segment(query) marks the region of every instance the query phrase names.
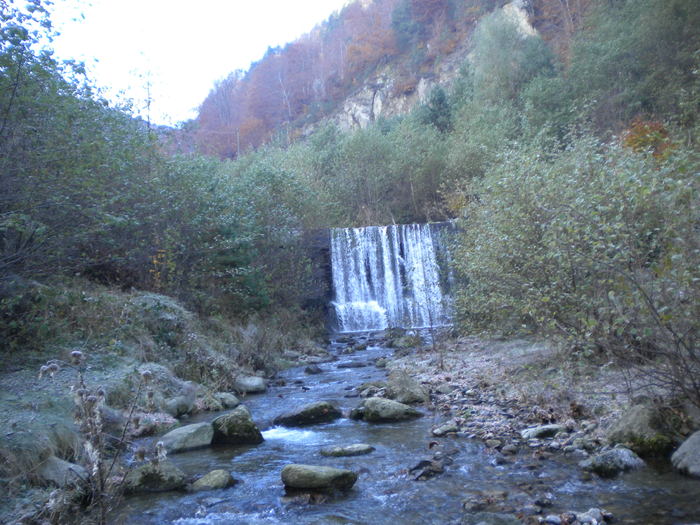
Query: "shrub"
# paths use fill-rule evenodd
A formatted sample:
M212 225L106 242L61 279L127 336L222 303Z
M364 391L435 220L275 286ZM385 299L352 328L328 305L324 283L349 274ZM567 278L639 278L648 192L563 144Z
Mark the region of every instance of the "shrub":
M626 363L655 363L655 372L649 381L684 392L700 404L700 361L695 348L700 316L700 245L698 237L698 155L690 151L675 151L661 162L618 145L606 145L585 136L560 153L550 156L533 146L511 151L478 187L481 199L470 201L465 211L464 229L456 259L463 283L458 295L457 311L463 327L470 330L498 330L509 333L525 329L561 336L574 347L610 353Z

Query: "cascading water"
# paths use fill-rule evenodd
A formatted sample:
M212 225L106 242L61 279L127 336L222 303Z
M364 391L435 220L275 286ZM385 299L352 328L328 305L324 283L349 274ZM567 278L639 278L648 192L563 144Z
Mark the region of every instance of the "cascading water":
M331 230L331 256L334 296L333 305L336 318L336 327L339 332L352 332L384 329L390 327L418 328L444 325L449 322L449 300L445 293L445 272L438 263L439 255L447 252L440 233L450 224L444 223L363 227Z

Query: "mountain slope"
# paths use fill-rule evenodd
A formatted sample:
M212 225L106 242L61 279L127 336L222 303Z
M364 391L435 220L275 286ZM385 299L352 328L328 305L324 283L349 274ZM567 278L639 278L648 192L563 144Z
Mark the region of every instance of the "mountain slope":
M279 133L286 142L307 133L320 121L330 118L342 128L364 127L373 120L405 113L425 98L434 85L449 83L467 58L470 37L478 20L495 9L503 7L526 26L532 23L560 54L565 55L569 40L591 0L517 0L510 3L491 0L365 0L352 3L307 34L282 48L271 49L246 72L236 71L215 86L202 104L196 122L195 141L200 152L233 159L240 152L259 146Z

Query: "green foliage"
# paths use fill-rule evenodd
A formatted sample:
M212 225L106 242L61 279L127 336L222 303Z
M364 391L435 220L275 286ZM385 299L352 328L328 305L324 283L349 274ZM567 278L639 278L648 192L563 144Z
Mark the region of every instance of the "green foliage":
M508 152L478 187L480 198L465 209L465 227L457 257L457 267L465 283L458 295L457 310L464 327L470 330L496 330L508 333L525 329L565 336L574 346L604 350L627 359L660 360L669 370L683 362L687 368L673 387L700 395L694 380L700 364L694 355L700 319L700 253L697 233L698 187L697 172L700 160L692 151L674 151L663 163L616 145L605 146L590 137L582 137L557 156L543 155L541 148L530 146Z
M588 22L590 28L578 35L574 43L568 81L574 104L581 106L588 105L590 114L599 127L604 129L630 120L639 114L665 115L681 115L680 107L685 94L697 80L697 51L700 47L700 35L696 29L700 24L700 3L696 0L628 0L611 4L602 2Z
M446 92L442 87L436 86L431 92L428 98L427 103L418 110L421 122L426 125L432 125L441 132L449 132L452 128L452 109L450 106Z
M252 194L253 183L233 182L230 167L218 161L196 157L165 157L158 149L156 137L145 123L95 97L78 65L57 63L48 52L34 50L51 24L37 1L35 12L3 10L2 31L5 37L0 54L0 146L0 184L5 190L0 198L0 282L11 280L13 275L34 278L64 273L84 275L100 283L149 289L174 294L207 312L220 307L238 312L265 304L258 298L265 294L253 276L254 240L263 236L262 219L276 212L269 204L276 198L294 197L290 195L280 196L277 181L271 181L265 188L276 188L252 210L243 197ZM16 298L3 295L4 312L20 315L14 322L33 324L17 312Z
M391 26L394 32L397 45L400 50L407 50L423 35L424 30L420 23L414 19L411 0L401 0L393 10L392 15Z
M523 34L517 22L499 10L485 17L480 21L474 36L474 93L477 100L488 103L495 103L515 98L524 84L539 75L547 75L553 72L553 54L540 37Z

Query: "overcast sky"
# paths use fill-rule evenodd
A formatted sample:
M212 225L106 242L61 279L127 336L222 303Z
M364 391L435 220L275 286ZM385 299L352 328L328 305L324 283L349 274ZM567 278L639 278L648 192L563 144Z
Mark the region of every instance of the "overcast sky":
M60 33L53 45L58 58L84 60L95 83L106 90L108 98L124 97L134 99L137 108L143 116L149 78L151 86L151 121L161 124L174 124L196 116L196 110L215 82L237 69L247 69L252 62L261 58L269 46L283 45L306 33L344 5L348 0L55 0L53 11L54 26Z

